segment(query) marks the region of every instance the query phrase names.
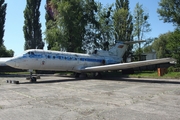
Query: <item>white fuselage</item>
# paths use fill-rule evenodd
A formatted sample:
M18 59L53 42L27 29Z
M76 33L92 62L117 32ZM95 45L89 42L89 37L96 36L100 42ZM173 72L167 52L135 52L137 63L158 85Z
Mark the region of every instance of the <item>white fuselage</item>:
M91 55L87 54L71 53L67 52L47 51L41 50L37 50L33 49L35 50L28 50L21 56L15 57L11 60L7 62L7 64L13 67L21 69L38 70L44 70L63 71L70 71L79 72L82 68L94 66L98 66L100 65L117 63L119 60L120 59L116 59L116 60L112 57L99 56L95 54Z

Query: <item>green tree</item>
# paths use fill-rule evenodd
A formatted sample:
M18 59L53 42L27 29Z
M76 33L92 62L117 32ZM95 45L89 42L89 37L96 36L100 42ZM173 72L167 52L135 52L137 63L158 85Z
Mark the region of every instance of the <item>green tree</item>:
M149 22L148 24L149 14L144 11L143 6L144 5L139 5L141 4L137 3L135 8L134 11L134 32L133 30L134 39L138 40L142 40L145 39L145 34L151 31L150 26ZM139 49L138 47L139 52L137 52L139 55L139 60L141 60L141 56L142 52L141 47L141 43L139 43Z
M133 41L133 21L132 23L133 18L129 11L129 0L116 0L115 7L116 5L116 7L113 18L114 18L114 24L115 34L115 38L116 40L127 41ZM127 50L123 57L123 61L126 62L126 60L129 55L131 51L133 46L131 45L130 45Z
M179 41L180 35L180 30L178 29L177 28L174 32L170 32L160 35L158 39L157 37L152 44L151 46L152 47L150 48L155 50L157 54L157 58L173 57L174 58L177 60L178 65L180 65L180 39Z
M170 55L168 56L171 57L172 57L176 59L179 67L180 65L180 38L179 40L180 36L180 30L178 29L175 30L175 31L171 33L168 37L168 41L166 47L168 50Z
M87 24L88 27L86 27L86 34L83 36L85 37L84 42L87 43L83 45L86 45L86 50L89 51L89 50L92 51L100 49L107 50L109 49L109 44L113 44L114 43L113 34L114 33L113 30L112 12L112 5L108 5L105 7L103 7L101 3L96 3L97 9L96 14L92 15L94 16L94 22L89 21Z
M0 57L13 57L14 53L14 51L12 50L7 50L5 46L3 45L4 46L0 46Z
M59 49L63 49L66 51L73 52L77 52L81 51L82 42L82 38L85 31L84 27L85 23L85 21L83 18L84 15L83 10L83 1L81 0L63 0L59 1L53 0L51 3L55 9L56 9L58 14L55 17L54 15L55 21L51 21L47 23L51 28L50 29L46 29L46 39L47 43L56 43L56 45L61 46L63 46L64 47Z
M175 25L180 26L180 1L178 0L160 0L159 4L160 8L157 9L157 13L160 15L160 19L164 21L164 22L168 22L168 23L170 22L174 24Z
M45 33L46 35L45 39L48 44L47 49L50 50L60 50L60 45L58 41L61 38L57 38L60 36L59 33L59 32L56 19L57 19L57 12L56 12L58 8L56 4L51 1L53 0L46 0L46 17L45 15L46 23L46 29ZM57 0L56 2L58 2Z
M149 46L146 46L143 50L144 53L148 53L153 51L153 49L151 45L147 45Z
M24 19L25 17L23 29L24 33L25 43L24 47L25 51L27 49L43 49L44 45L44 42L42 40L42 36L41 25L39 21L40 13L39 9L40 7L41 0L27 0L26 9L25 7L24 14Z
M98 31L99 29L99 33L98 35L99 39L99 43L97 43L101 46L100 48L104 50L108 50L109 49L109 45L114 43L115 42L114 37L114 33L113 18L113 9L112 11L113 3L112 5L108 5L103 8L104 7L100 7L99 10L98 14L100 27L99 27Z
M5 32L4 26L6 18L6 12L7 4L3 2L5 2L5 0L0 0L0 57L12 57L14 55L14 51L12 50L6 50L6 47L4 45L4 39L3 41L4 34L4 30Z
M6 10L7 4L3 2L6 2L4 0L0 0L0 47L3 46L4 40L3 41L4 34L4 30L5 32L4 27L5 22L6 18L5 20L6 13Z
M157 58L163 58L171 56L170 55L168 48L166 47L168 43L169 39L169 37L171 34L171 32L169 32L164 34L163 34L158 37L160 38L155 39L153 43L152 44L152 48L156 51L157 55Z
M55 49L68 51L71 52L82 52L82 49L86 49L86 45L93 40L94 36L96 35L94 31L98 27L98 23L95 17L95 12L97 12L97 7L96 2L93 1L95 0L60 0L52 0L47 2L50 6L50 9L45 9L47 10L47 12L50 10L54 12L49 12L50 13L55 13L57 14L53 14L53 19L48 20L46 24L46 33L45 31L46 36L46 40L49 45L49 49L55 48ZM91 37L91 41L87 39Z
M84 3L83 8L84 14L83 19L85 20L84 23L85 26L84 26L85 31L83 35L81 36L83 36L82 43L82 49L88 52L89 53L95 49L93 48L97 48L96 44L95 46L96 40L97 42L99 38L98 35L98 30L100 26L99 21L97 19L97 15L99 11L99 3L98 3L93 0L84 0Z
M143 49L143 53L147 53L154 52L154 50L152 46L152 44L154 41L155 40L158 38L148 38L146 41L146 42Z

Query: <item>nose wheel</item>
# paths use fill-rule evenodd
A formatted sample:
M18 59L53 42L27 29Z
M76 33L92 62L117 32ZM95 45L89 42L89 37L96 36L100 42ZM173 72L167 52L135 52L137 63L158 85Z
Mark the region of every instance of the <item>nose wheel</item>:
M32 72L30 72L30 81L31 83L35 83L36 81L36 77L34 77L32 76Z
M35 77L31 77L30 82L35 83L36 82L36 78Z

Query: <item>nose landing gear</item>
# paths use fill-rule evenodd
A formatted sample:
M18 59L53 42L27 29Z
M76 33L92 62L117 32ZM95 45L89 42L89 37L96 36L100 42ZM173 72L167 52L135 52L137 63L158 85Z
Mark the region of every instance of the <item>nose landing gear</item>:
M30 81L31 83L35 83L37 79L35 79L37 78L32 76L32 72L30 72Z
M30 72L30 76L25 79L30 80L31 83L35 83L37 79L35 76L34 78L32 74L34 73Z

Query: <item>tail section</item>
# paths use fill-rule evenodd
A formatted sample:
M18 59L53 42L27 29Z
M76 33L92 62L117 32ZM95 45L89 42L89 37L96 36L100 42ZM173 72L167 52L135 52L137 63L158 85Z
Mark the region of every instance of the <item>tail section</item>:
M133 44L142 42L146 42L143 40L139 41L129 41L121 42L117 42L113 48L108 51L115 56L119 57L117 58L122 58L127 49L129 44Z
M97 55L107 57L112 58L116 61L120 61L119 62L121 61L123 56L127 49L129 44L133 44L141 42L146 42L144 41L128 41L122 42L123 41L119 42L116 42L115 46L114 46L108 51L97 51L96 55L97 53Z
M114 47L113 47L109 50L109 54L112 56L115 56L119 58L122 58L128 47L128 44L124 44L123 42L117 42Z

